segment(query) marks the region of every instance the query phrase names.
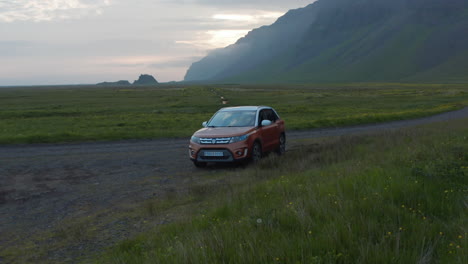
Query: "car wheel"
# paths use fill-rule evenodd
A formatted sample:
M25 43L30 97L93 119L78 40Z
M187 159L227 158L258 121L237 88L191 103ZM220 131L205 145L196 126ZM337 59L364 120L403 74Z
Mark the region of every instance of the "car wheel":
M207 164L208 163L204 162L193 161L195 167L199 168L203 168L207 166Z
M283 155L286 151L286 138L284 134L282 134L279 139L279 145L276 151L277 154L279 155Z
M257 163L262 157L262 150L261 145L257 142L255 142L252 148L252 150L251 159L253 163Z

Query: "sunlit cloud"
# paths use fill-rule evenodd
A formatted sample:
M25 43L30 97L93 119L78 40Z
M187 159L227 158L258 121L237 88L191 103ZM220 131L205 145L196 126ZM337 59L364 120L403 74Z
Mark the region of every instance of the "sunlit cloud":
M250 30L213 30L215 31L210 31L206 32L212 37L207 41L213 46L218 47L222 47L227 46L234 43L240 38L246 35L249 31Z
M163 2L168 2L176 4L186 4L201 5L213 7L213 6L224 9L240 9L247 10L261 6L265 9L270 10L275 10L284 11L288 8L293 8L306 5L316 1L317 0L234 0L236 1L230 0L157 0Z
M223 13L213 14L211 17L213 25L221 29L213 29L199 32L193 35L193 39L187 40L177 40L175 43L195 46L200 48L211 49L221 48L235 43L239 39L245 36L253 28L272 23L279 17L283 15L283 13L277 12L270 12L257 10L249 14ZM221 21L223 26L219 26Z
M88 15L102 15L102 8L111 5L111 0L42 0L38 1L24 0L6 0L0 2L0 22L31 21L37 22L46 21L70 19L77 18Z
M213 19L218 20L236 21L240 22L259 23L265 22L269 22L283 15L285 13L275 12L268 12L262 11L264 12L259 12L255 14L250 15L248 14L216 14L212 16Z
M248 29L242 30L211 30L197 34L199 36L192 40L186 40L176 41L176 44L181 44L190 45L202 48L208 49L212 49L224 47L233 44L240 38L244 37L249 31Z

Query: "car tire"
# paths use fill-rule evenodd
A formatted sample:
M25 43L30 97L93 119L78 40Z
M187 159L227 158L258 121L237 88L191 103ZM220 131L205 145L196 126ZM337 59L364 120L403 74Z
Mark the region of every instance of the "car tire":
M193 161L195 167L200 168L204 168L208 165L206 164L208 163L204 162Z
M262 148L259 142L255 142L252 147L251 156L251 160L253 163L257 163L262 157Z
M279 145L276 151L277 154L280 155L284 155L286 151L286 138L284 134L281 134L281 135L279 139Z

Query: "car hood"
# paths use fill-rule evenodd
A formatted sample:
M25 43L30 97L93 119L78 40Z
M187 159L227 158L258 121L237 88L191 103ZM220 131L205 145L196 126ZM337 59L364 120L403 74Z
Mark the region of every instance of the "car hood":
M205 128L201 129L196 132L195 132L193 136L204 138L212 138L229 137L240 136L251 132L255 130L255 127L215 127L213 128Z

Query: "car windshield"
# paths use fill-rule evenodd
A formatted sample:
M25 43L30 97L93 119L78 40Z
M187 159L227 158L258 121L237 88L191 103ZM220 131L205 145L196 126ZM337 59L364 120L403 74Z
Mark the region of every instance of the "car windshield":
M210 127L245 127L254 126L255 124L256 111L222 111L215 114L215 116L211 120L208 125Z

